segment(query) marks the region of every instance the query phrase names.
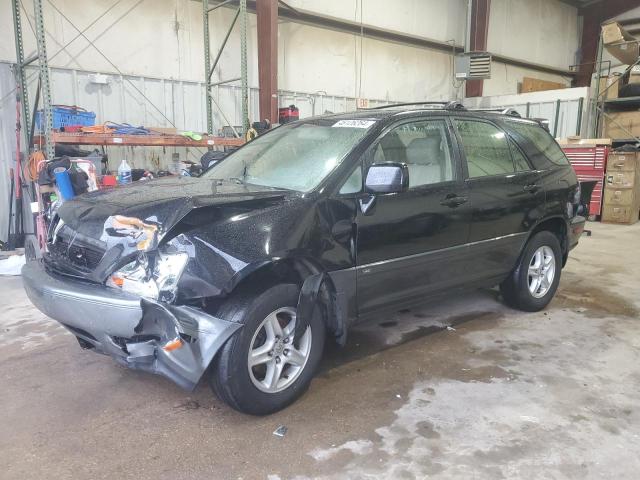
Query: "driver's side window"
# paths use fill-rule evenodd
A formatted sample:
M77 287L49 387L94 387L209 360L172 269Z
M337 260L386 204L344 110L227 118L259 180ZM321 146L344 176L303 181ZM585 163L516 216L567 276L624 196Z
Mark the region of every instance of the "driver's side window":
M454 174L453 169L452 150L446 122L442 120L428 120L406 123L398 126L383 136L379 141L373 152L372 159L374 164L389 162L403 163L407 165L409 173L409 189L453 180Z

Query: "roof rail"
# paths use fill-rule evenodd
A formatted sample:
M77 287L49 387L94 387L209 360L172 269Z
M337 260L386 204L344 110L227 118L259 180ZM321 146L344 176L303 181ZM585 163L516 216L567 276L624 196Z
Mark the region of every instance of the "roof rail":
M410 106L438 106L443 109L448 110L467 110L460 102L456 101L426 101L424 102L417 102L401 103L385 105L371 108L374 110Z
M515 117L521 118L520 113L516 109L512 108L507 108L498 107L494 108L483 108L471 109L471 111L486 112L492 112Z

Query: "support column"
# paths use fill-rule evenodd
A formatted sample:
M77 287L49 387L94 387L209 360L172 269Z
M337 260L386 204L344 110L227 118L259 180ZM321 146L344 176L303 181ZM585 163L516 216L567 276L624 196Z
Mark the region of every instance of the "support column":
M204 54L205 74L204 81L207 128L207 132L210 136L213 134L213 115L211 95L211 72L210 42L209 23L209 5L208 0L202 0L203 13L202 11L203 19Z
M277 65L278 44L277 40L278 28L278 0L256 0L257 20L258 50L259 85L259 100L260 120L268 119L272 123L278 123L277 78Z
M27 87L24 68L24 58L23 37L21 19L20 4L18 0L12 0L16 54L16 83L19 88L19 92L22 111L22 120L21 124L27 140L29 140L29 130L31 125L30 118L30 112ZM31 146L27 145L27 152Z
M490 7L490 0L471 0L471 12L470 31L468 32L469 38L469 51L486 51L487 47ZM480 97L483 93L483 80L468 80L466 83L466 97Z
M242 117L243 133L246 134L250 126L248 103L248 92L247 39L247 4L246 0L240 0L239 14L240 28L241 68L241 105Z
M52 102L50 82L50 73L48 65L48 60L46 48L46 34L44 26L44 17L42 5L42 0L34 0L35 23L40 78L42 95L43 113L43 120L42 124L46 143L46 156L48 160L53 160L55 156L55 148L52 133L53 128L52 109Z

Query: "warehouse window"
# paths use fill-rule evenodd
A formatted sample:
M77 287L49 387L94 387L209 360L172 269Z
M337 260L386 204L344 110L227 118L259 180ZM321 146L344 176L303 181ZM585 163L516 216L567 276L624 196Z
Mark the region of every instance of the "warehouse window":
M381 138L374 151L373 158L373 163L395 162L407 164L409 175L409 188L413 188L453 180L453 172L451 147L447 131L446 124L443 120L434 120L408 123L399 126Z
M515 171L508 141L504 132L490 123L470 120L457 120L455 121L464 149L470 178L507 174Z
M540 126L535 124L514 121L509 123L509 126L522 136L533 144L537 150L543 154L550 161L558 165L569 165L569 162L564 153L551 135L545 129Z

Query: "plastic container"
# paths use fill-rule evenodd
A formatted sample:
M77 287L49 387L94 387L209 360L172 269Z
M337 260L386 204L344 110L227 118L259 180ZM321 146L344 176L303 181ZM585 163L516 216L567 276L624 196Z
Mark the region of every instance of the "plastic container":
M113 187L117 186L117 178L113 175L103 175L101 179L102 183L102 187Z
M69 200L73 199L75 195L68 171L68 170L63 167L59 167L54 170L54 173L57 186L60 193L64 200Z
M132 177L131 168L128 164L124 158L118 168L118 184L123 185L128 184L132 182Z
M299 109L295 105L291 105L283 108L279 108L279 124L283 124L299 120Z
M56 129L67 126L91 126L95 125L95 120L96 114L79 107L73 106L56 105L52 107L52 112L53 128ZM43 111L41 110L36 113L35 121L36 127L39 131L43 131Z

